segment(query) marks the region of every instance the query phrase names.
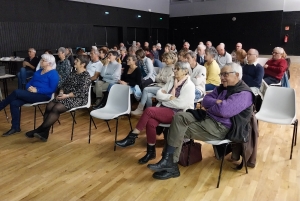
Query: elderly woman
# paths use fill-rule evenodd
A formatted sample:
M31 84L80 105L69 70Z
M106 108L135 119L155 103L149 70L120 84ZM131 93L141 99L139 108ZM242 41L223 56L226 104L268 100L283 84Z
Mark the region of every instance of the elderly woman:
M141 101L140 102L136 110L132 111L131 114L134 115L141 115L143 112L146 103L146 107L151 107L152 105L152 97L156 95L157 91L167 83L168 79L174 75L173 71L174 65L177 61L177 58L175 54L171 52L168 53L164 53L162 57L164 62L166 63L166 66L161 69L158 74L155 78L156 83L151 86L144 88Z
M58 88L60 88L62 83L64 83L68 76L70 75L71 71L71 66L70 62L66 57L66 49L64 47L60 47L58 50L58 56L60 60L57 62L56 69L60 77L60 82L59 80Z
M60 90L59 95L48 104L45 111L44 116L44 121L37 129L30 131L25 134L27 138L32 138L36 137L45 142L48 140L49 132L51 126L59 119L59 115L75 107L78 107L87 104L89 92L89 88L91 84L90 74L86 70L86 66L89 61L88 55L79 55L75 60L75 67L76 71L72 72L70 75L61 86Z
M246 59L247 55L247 53L244 49L240 49L236 51L236 55L235 62L236 63L242 66L246 65L247 63L247 57Z
M14 91L4 100L0 102L0 110L4 109L10 103L10 109L12 120L12 128L1 136L8 136L17 132L21 132L20 125L20 112L19 108L23 105L27 103L34 103L39 102L48 101L56 90L59 80L59 76L56 70L53 70L53 66L55 66L55 59L53 55L47 54L43 54L40 61L41 65L41 69L35 72L32 78L26 85L26 90L19 89Z
M194 108L195 86L188 75L190 67L187 62L179 62L175 64L174 73L174 78L170 79L157 93L156 97L159 102L156 107L151 107L147 108L141 117L135 129L129 132L128 136L124 139L116 142L117 146L126 147L134 144L135 140L143 129L146 128L147 142L147 152L145 156L141 158L138 162L141 164L147 163L150 160L156 157L155 145L156 141L156 127L161 123L170 124L175 113L189 109Z
M152 84L155 80L156 73L155 72L154 68L153 63L150 59L146 57L144 50L140 49L136 51L136 56L138 60L138 66L141 70L142 76L141 88L142 90L150 84Z
M197 60L197 56L196 53L192 51L188 51L185 55L185 57L189 63L191 67L191 69L190 76L192 81L195 85L195 98L194 102L197 103L205 94L206 75L206 68L197 63L196 58Z
M281 80L284 74L288 67L287 62L285 59L287 55L286 54L283 48L279 47L275 47L273 50L272 55L272 59L268 60L266 64L262 67L264 67L264 80L268 85L273 84L278 84Z
M108 96L108 89L112 84L116 84L120 80L121 72L121 64L116 61L118 54L116 51L110 51L107 56L109 63L106 65L102 67L100 74L102 78L102 80L97 81L95 84L96 99L97 98L102 100L98 104L94 106L94 109L98 109L104 107L106 103ZM105 91L104 93L102 92Z
M171 49L174 53L177 53L176 45L174 44L172 44Z
M66 52L65 53L66 57L70 62L70 64L73 68L74 66L74 61L73 52L71 47L67 47L69 48L66 48Z
M212 90L216 87L220 85L221 81L219 76L220 72L220 70L219 66L215 60L215 58L218 54L217 50L213 47L209 48L208 47L205 51L205 59L206 61L204 65L206 68L206 76L207 74L206 81L205 90L208 91Z
M178 165L179 158L184 138L194 139L196 140L205 141L222 140L234 125L239 132L241 130L237 128L243 128L247 125L253 111L251 107L255 98L249 87L241 80L242 76L242 70L241 66L235 63L227 64L221 69L220 75L222 84L219 87L215 88L213 92L205 96L202 103L204 110L188 110L188 112L179 112L174 116L170 127L167 141L167 145L162 158L157 164L149 164L148 167L156 172L152 175L156 179L167 179L180 176ZM233 123L232 119L240 119L238 125Z

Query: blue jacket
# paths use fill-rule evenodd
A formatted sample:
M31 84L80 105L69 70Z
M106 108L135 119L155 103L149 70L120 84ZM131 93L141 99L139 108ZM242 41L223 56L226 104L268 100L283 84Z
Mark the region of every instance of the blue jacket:
M255 87L260 88L264 74L264 69L258 62L256 65L252 64L252 65L247 64L242 67L243 69L243 73L242 80L250 87Z

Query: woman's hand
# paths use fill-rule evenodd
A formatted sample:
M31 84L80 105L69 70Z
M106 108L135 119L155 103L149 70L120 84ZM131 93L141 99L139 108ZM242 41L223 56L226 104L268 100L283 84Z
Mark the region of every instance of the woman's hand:
M119 80L118 83L123 85L127 85L127 83L125 81Z
M164 90L161 90L162 93L166 94L168 93Z
M70 95L64 94L59 94L56 98L56 100L62 100L70 97L68 96Z
M33 93L37 93L37 91L36 87L30 86L28 89L28 91Z

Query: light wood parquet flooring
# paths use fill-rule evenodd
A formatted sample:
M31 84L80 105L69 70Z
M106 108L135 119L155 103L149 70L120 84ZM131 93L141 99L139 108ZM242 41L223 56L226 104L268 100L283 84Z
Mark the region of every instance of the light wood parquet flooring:
M220 188L216 188L217 179L220 162L214 158L212 147L202 142L203 161L188 167L180 167L181 176L177 178L161 181L152 178L152 172L143 165L136 163L145 153L146 138L143 134L137 140L135 145L124 149L119 147L114 153L113 148L115 121L110 122L112 133L108 131L105 122L95 119L98 127L96 131L92 126L92 137L91 144L88 144L89 115L85 110L77 113L73 142L70 141L72 121L70 114L64 114L60 117L61 125L55 124L54 131L46 144L35 139L28 139L24 136L25 132L33 129L33 108L22 108L22 131L18 134L8 137L0 137L0 200L6 201L21 200L51 201L64 200L73 201L77 200L86 201L95 200L99 201L106 200L140 200L144 201L159 200L231 200L262 201L271 200L286 201L300 200L300 160L299 143L294 149L293 159L289 161L289 155L292 132L292 126L282 126L260 122L259 129L260 133L258 151L257 164L255 168L249 168L249 174L245 174L245 170L236 171L231 168L233 164L226 159L224 165ZM300 94L300 64L292 64L290 81L293 88ZM126 117L119 121L119 139L124 138L128 133L130 128ZM4 112L0 110L0 134L7 131L10 127L5 118ZM157 149L157 158L150 163L154 163L159 160L163 144L163 138L158 136ZM37 124L41 124L42 118L38 113ZM137 123L138 118L132 117L133 126ZM14 88L14 82L10 81L10 89ZM300 100L299 95L297 99L297 106Z

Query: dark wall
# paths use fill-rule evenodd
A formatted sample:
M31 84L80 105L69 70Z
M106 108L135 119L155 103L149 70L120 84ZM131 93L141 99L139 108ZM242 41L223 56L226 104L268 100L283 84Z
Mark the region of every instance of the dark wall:
M169 15L156 13L98 5L85 3L60 0L0 0L0 56L7 56L11 55L13 51L22 50L27 50L28 47L33 47L37 49L55 49L61 46L68 46L72 47L83 46L90 46L95 44L104 45L106 44L110 47L121 42L127 43L127 40L131 45L133 36L128 32L128 28L137 28L139 33L144 34L138 36L139 42L151 41L152 28L156 28L160 30L161 40L159 37L159 42L166 43L168 38L169 19ZM109 11L109 15L104 14ZM140 18L136 17L141 14Z
M185 17L170 18L170 28L169 30L171 42L176 44L178 50L181 48L184 41L188 41L191 45L191 49L195 49L200 41L206 42L208 40L212 41L213 45L216 46L221 42L225 43L227 52L230 52L234 49L237 42L241 42L244 49L255 48L262 54L271 54L273 48L281 45L281 36L283 12L281 11L272 11L268 12L262 12L240 13L228 14L208 15ZM231 20L236 16L236 21Z

